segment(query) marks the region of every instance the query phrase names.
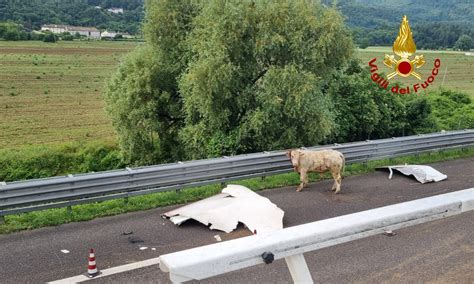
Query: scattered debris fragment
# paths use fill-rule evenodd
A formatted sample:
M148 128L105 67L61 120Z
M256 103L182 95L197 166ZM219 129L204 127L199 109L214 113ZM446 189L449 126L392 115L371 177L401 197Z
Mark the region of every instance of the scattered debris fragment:
M144 250L148 249L148 247L139 247L140 250Z
M387 236L391 237L396 235L396 233L391 230L388 230L383 233L386 237Z
M216 235L213 237L217 240L215 241L221 242L222 240L220 236L221 235Z
M151 250L156 251L156 248L151 248Z
M124 235L128 235L133 234L133 231L126 231L122 233Z
M190 219L194 219L205 225L211 225L209 229L216 229L228 233L236 229L239 222L244 223L252 233L256 230L260 233L271 231L283 228L283 221L284 212L268 199L259 195L246 187L238 185L228 185L221 193L202 200L165 213L162 216L169 218L174 224L179 225Z
M129 236L128 239L129 242L131 243L135 243L144 242L141 238L133 236Z
M413 175L420 183L435 182L441 181L447 179L447 175L443 174L440 172L429 166L421 165L398 165L400 166L395 166L381 167L376 169L388 169L390 173L388 178L391 179L393 174L393 170L396 170L407 176Z
M71 253L70 252L70 251L65 249L62 249L61 252L65 254Z

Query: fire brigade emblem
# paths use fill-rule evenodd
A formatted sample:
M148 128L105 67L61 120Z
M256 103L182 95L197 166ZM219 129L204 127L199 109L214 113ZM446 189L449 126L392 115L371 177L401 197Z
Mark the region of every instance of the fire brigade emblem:
M393 52L401 58L396 59L394 55L385 55L384 64L388 67L394 70L394 72L388 74L387 79L389 80L398 75L402 77L408 77L411 75L417 78L417 79L421 79L421 75L414 70L419 68L425 64L425 60L423 55L416 55L412 61L410 58L416 51L416 46L413 37L412 33L409 26L407 16L404 16L400 26L399 32L397 37L393 45Z

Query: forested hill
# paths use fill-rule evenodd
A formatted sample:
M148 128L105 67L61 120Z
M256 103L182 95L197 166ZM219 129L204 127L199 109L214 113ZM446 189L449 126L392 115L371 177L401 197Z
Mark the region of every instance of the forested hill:
M433 49L453 47L461 35L467 35L474 39L474 0L332 0L320 0L329 7L335 3L345 16L346 22L352 29L356 43L360 45L392 45L398 31L398 27L403 15L408 16L417 47ZM139 31L143 15L143 6L144 0L0 0L0 21L12 21L22 25L26 30L39 29L42 24L64 24L84 26L94 26L98 28L135 34ZM106 10L113 7L125 9L123 14L114 14Z
M391 45L398 32L398 28L403 15L407 15L412 29L417 46L421 48L429 48L433 49L440 48L453 47L455 43L461 35L466 34L474 39L474 0L346 0L337 2L338 7L346 17L346 22L354 32L354 37L357 43L363 43L369 45ZM333 3L333 0L326 0L326 4Z
M474 0L346 0L344 1L338 1L338 6L347 18L347 22L351 27L376 28L386 25L400 24L402 15L407 15L413 24L430 23L458 24L460 25L474 27Z
M139 30L143 14L143 4L144 0L0 0L0 22L5 21L12 21L23 26L25 30L38 29L44 24L64 24L82 26L92 26L113 31L127 32L135 35ZM123 8L123 14L117 14L107 11L108 8Z

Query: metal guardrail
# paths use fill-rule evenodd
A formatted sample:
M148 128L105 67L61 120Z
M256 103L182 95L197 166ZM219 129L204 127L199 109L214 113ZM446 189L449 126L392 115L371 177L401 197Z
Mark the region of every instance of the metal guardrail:
M291 163L283 151L267 152L177 163L84 174L72 175L41 179L3 183L0 187L0 216L32 211L76 205L80 204L141 195L152 193L226 182L243 179L287 173L293 170ZM331 148L340 151L345 155L347 164L398 156L474 145L474 129L376 140L368 141L312 147L308 149L320 149Z
M382 233L387 230L394 230L452 216L474 210L474 188L462 190L387 206L332 218L269 232L217 243L159 256L160 267L162 271L169 273L170 279L173 283L180 283L192 280L200 280L264 263L268 264L279 259L285 259L294 283L314 283L303 254L323 248L364 238Z

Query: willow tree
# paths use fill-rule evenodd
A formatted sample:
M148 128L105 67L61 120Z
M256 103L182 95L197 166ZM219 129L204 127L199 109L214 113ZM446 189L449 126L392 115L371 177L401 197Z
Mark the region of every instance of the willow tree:
M330 97L323 93L333 72L345 63L352 53L352 41L339 13L316 2L302 0L268 1L217 0L203 1L183 1L157 0L146 2L146 21L144 25L146 43L126 59L109 83L107 94L108 109L112 116L120 138L120 142L130 162L149 162L188 158L197 158L316 144L330 133L334 125L334 118Z
M179 85L184 102L186 121L179 137L185 148L188 159L252 151L270 150L305 145L314 145L330 133L333 123L330 98L322 93L322 88L334 69L338 68L350 57L352 49L351 39L339 13L331 9L325 8L316 2L302 1L210 1L195 18L193 30L189 37L189 48L193 58L186 73L182 76Z
M122 61L117 71L108 82L105 97L108 112L111 116L118 135L125 162L135 164L148 164L160 161L175 160L181 158L182 154L178 139L179 130L183 127L184 117L182 110L182 100L178 88L178 79L187 66L185 35L191 30L191 21L198 11L192 0L184 1L165 0L155 1L146 1L146 19L143 27L146 44L138 47Z

